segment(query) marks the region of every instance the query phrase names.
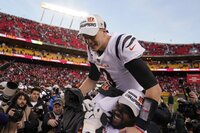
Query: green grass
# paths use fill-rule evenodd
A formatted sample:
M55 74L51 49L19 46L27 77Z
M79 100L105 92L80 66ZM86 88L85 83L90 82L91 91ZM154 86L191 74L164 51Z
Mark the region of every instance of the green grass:
M178 103L177 100L178 96L175 96L174 99L174 111L175 113L178 107ZM168 97L163 97L165 103L168 104Z

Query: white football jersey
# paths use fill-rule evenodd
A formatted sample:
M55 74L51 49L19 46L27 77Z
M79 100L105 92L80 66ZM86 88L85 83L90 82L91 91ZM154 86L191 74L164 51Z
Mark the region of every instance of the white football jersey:
M136 80L131 74L125 67L124 65L128 62L134 59L136 59L142 56L145 50L139 43L132 35L120 34L113 34L110 39L108 44L104 52L99 56L96 52L92 51L90 47L89 46L87 52L88 56L88 60L96 65L98 69L104 76L106 80L110 85L119 89L123 91L125 91L128 89L133 89L135 88L139 90L143 90L143 87L139 85L139 84Z

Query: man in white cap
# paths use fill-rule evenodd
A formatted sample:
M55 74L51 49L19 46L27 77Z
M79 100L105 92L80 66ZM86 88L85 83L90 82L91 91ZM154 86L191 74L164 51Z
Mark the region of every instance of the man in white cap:
M117 133L121 132L119 130L127 126L128 127L134 126L136 121L136 117L138 116L144 100L144 94L140 91L134 89L130 89L125 92L122 96L114 97L105 97L93 104L93 108L91 108L86 112L83 129L82 133L95 133L99 132L104 133ZM110 119L105 124L103 119L107 119L105 118ZM108 115L110 115L106 118L102 115L104 115L104 113ZM148 132L151 133L151 132L152 131Z
M125 129L127 133L131 132L138 133L144 132L153 116L158 104L161 94L161 88L153 74L148 67L145 62L141 58L145 49L142 47L134 36L126 34L109 34L106 28L106 24L104 20L100 16L96 15L90 15L84 20L80 23L80 27L78 37L84 41L87 45L87 51L88 59L90 63L90 69L88 77L85 80L80 87L81 90L84 95L91 90L95 88L96 84L99 80L100 74L103 74L108 83L112 86L124 92L128 89L132 88L136 88L140 91L145 91L144 103L136 121L136 126L127 128Z

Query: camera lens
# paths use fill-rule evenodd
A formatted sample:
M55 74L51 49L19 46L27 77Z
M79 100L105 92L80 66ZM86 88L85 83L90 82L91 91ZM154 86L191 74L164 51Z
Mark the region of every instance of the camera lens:
M13 111L15 112L13 116L10 117L10 118L13 122L17 122L21 120L23 116L23 110L21 109L17 109Z

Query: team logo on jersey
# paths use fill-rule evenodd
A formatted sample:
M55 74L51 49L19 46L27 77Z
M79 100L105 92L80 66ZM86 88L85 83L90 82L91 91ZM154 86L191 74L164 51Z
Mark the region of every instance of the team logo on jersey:
M106 91L108 91L110 87L108 84L104 84L101 88Z
M129 47L130 52L131 51L133 51L133 49L134 49L136 45L135 45L131 47Z

